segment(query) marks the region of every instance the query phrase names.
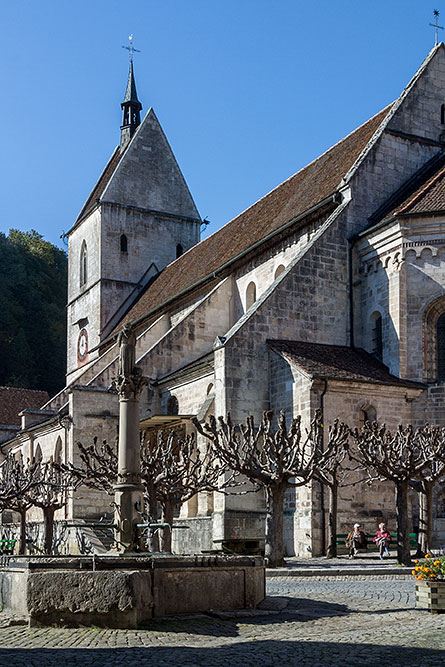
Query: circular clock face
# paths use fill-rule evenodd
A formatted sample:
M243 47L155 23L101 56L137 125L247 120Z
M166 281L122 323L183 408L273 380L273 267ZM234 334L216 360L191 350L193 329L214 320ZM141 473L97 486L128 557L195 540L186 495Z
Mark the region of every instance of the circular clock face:
M77 346L77 352L78 360L81 361L85 360L88 352L88 335L86 329L82 329L79 334Z

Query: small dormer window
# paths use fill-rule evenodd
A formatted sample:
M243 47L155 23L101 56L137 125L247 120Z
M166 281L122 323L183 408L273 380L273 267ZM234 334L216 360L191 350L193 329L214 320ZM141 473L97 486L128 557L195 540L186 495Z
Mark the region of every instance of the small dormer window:
M176 249L176 258L179 258L183 253L183 248L181 244L177 244Z
M127 253L128 251L128 242L127 238L125 234L122 234L120 238L120 251L123 253Z

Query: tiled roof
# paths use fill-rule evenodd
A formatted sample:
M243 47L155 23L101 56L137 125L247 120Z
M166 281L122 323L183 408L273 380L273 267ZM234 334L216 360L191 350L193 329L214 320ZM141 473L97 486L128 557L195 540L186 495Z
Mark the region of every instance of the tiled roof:
M18 413L27 408L39 408L49 400L49 394L45 391L41 391L4 386L0 386L0 424L9 425L20 425L21 421Z
M414 387L423 387L422 383L403 380L391 374L386 366L370 354L361 349L344 346L328 345L297 341L279 340L268 340L270 347L282 354L288 360L298 366L310 376L325 379L339 380Z
M425 182L419 186L400 204L391 211L390 216L397 215L423 213L445 211L445 167L441 166L437 172Z
M108 162L99 179L88 198L78 216L75 224L82 218L95 206L96 202L102 195L122 156L120 147L116 147L116 148Z
M314 161L284 182L212 235L193 247L183 255L165 268L155 281L149 285L126 315L121 323L135 320L154 310L165 302L208 276L254 244L280 228L293 219L309 210L317 204L336 192L342 179L352 166L390 110L390 105L335 145Z

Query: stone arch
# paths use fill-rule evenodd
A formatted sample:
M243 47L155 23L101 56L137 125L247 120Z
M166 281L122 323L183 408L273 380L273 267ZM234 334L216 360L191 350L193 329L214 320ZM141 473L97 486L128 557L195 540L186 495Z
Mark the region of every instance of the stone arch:
M404 257L405 261L409 262L413 262L416 260L417 254L416 256L416 251L413 249L408 249L406 252Z
M123 253L127 253L128 251L128 240L126 235L125 234L121 234L120 239L120 251Z
M208 395L213 391L214 387L213 383L210 383L207 388L207 392L206 390L207 395Z
M445 381L445 358L439 361L439 354L445 355L445 345L442 337L444 332L443 326L445 321L441 316L445 314L445 295L441 295L429 303L424 312L423 321L423 348L424 352L423 369L423 378L427 382ZM440 342L438 339L439 332ZM442 374L442 367L444 370ZM443 375L443 377L438 376Z
M278 278L283 272L285 270L285 266L282 264L281 264L276 268L274 276L274 280Z
M246 311L255 303L256 299L256 286L254 282L252 280L247 287L246 292Z

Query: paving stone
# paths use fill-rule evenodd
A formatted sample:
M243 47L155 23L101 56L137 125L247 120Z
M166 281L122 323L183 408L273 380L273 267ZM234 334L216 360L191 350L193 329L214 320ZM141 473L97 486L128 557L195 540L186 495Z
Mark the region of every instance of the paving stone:
M178 617L154 621L142 629L130 630L40 628L34 629L18 626L0 628L0 665L50 666L55 665L139 666L205 665L262 666L286 664L311 665L343 665L347 662L358 661L362 665L388 664L421 667L432 667L445 664L445 615L432 616L425 610L415 609L415 591L413 578L389 576L385 578L338 577L321 579L277 577L268 581L268 607L277 601L275 614L263 616L217 618L213 616Z

